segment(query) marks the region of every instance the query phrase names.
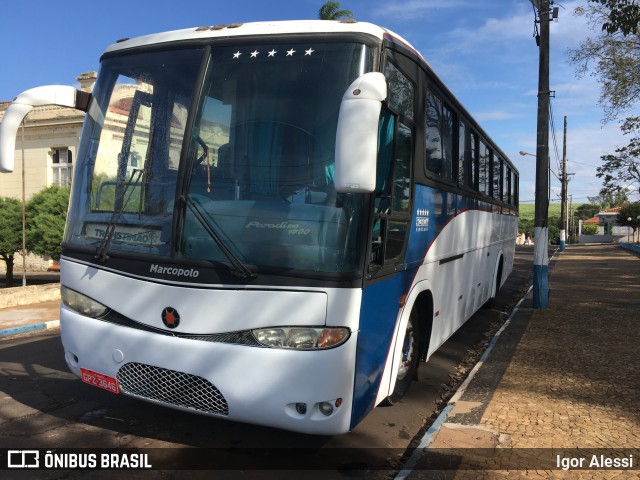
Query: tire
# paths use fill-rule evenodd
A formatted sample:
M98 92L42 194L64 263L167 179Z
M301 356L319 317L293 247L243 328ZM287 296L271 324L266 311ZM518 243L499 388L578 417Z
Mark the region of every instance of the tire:
M502 279L503 261L501 257L496 277L494 291L492 295L482 307L482 308L489 309L493 308L497 305L495 300L499 292L501 284Z
M419 359L420 345L417 312L413 310L408 320L402 344L402 351L401 364L397 373L395 386L392 394L388 396L384 403L387 405L392 405L398 402L408 391L413 381L417 379L417 374Z

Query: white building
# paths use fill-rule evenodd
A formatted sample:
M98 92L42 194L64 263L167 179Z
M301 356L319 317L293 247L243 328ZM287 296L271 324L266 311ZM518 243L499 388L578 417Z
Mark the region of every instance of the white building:
M25 182L25 195L27 201L36 193L49 186L54 185L67 186L71 178L73 169L73 163L79 142L80 135L85 113L74 109L54 106L34 107L25 120L24 127L19 129L16 141L15 168L13 173L0 175L0 196L22 199L22 183L23 151L24 147ZM95 82L97 72L88 72L77 77L81 89L90 92ZM11 101L2 101L0 105L0 122L10 102Z
M24 151L25 190L25 200L27 201L35 194L47 187L53 185L67 186L72 178L73 166L78 146L85 113L74 109L55 106L43 106L34 108L25 119L24 128L20 127L16 140L15 163L14 173L0 174L0 196L12 197L22 201L22 175ZM77 77L80 89L91 92L96 79L96 72L88 72ZM38 256L29 255L27 261L27 269L46 269L49 263ZM9 105L11 101L0 101L0 122ZM16 269L21 268L22 264L20 255L16 255ZM4 262L0 262L0 269L4 272Z

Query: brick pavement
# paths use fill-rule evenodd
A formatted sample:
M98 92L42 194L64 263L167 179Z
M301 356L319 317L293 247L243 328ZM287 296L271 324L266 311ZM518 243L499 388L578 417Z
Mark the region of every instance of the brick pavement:
M550 271L550 304L548 310L533 310L530 294L499 339L494 349L452 408L446 420L433 438L428 451L437 453L442 449L472 448L457 465L458 471L439 472L426 470L430 455L424 456L410 479L430 478L640 478L640 264L638 256L611 245L568 246L566 252L558 254L556 263ZM633 469L610 470L588 467L594 453L610 458L628 458L633 455ZM584 456L583 469L564 471L556 467L558 454L575 462ZM465 462L475 465L482 464L485 470L466 470ZM487 470L493 465L513 470Z

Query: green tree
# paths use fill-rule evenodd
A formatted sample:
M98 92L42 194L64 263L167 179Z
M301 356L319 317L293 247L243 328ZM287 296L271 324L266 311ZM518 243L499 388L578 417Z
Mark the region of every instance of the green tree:
M520 234L524 233L526 238L533 238L534 228L534 221L531 219L526 219L520 217L518 221L518 233Z
M577 66L577 75L581 77L591 70L594 76L598 77L601 85L600 104L604 107L605 121L613 120L634 105L640 98L640 39L637 24L632 29L634 20L638 18L638 6L633 1L621 0L593 0L585 7L577 7L576 14L587 18L593 33L582 42L577 49L569 51L569 60Z
M27 248L32 252L58 259L61 254L61 246L69 201L70 189L55 186L51 186L33 196L27 205Z
M331 1L327 1L319 10L318 17L322 20L338 20L346 18L353 18L352 12L348 10L342 9L339 2Z
M597 235L599 231L599 229L598 225L592 224L583 224L582 227L582 234L585 235Z
M588 197L589 201L594 205L598 206L600 210L604 210L616 207L621 206L628 202L628 197L625 189L618 188L610 191L603 189L598 196L592 197Z
M591 203L582 204L576 208L574 213L575 217L579 220L586 220L591 218L595 216L601 210L599 205Z
M607 19L602 26L602 30L610 34L620 32L624 35L628 35L632 33L638 34L640 22L640 4L636 3L636 0L588 0L592 3L600 4L608 9Z
M560 243L560 229L555 225L549 225L548 228L548 241L550 245L559 245Z
M603 179L603 192L614 192L627 186L635 184L640 191L640 117L629 117L623 123L621 129L625 135L631 135L631 139L628 145L620 148L616 149L616 155L610 154L602 156L603 165L597 167L597 172L596 176Z
M10 288L13 284L14 254L22 249L22 205L18 200L5 197L0 199L0 258L6 263L6 286Z
M619 212L617 216L617 223L622 226L626 226L632 228L632 238L635 237L636 232L640 226L640 202L635 202L624 205Z

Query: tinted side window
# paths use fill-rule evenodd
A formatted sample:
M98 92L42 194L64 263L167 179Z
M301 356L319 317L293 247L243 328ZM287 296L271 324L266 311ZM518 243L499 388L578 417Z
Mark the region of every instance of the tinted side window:
M494 154L492 164L492 180L493 184L492 193L494 198L498 200L502 199L502 160L498 156Z
M478 151L478 139L476 134L472 132L470 135L470 173L469 186L476 190L479 188L478 183L479 160Z
M483 142L479 142L479 191L484 194L489 195L490 185L490 172L489 168L490 152L489 150Z
M385 77L387 78L389 87L389 106L407 118L413 120L414 116L414 100L415 88L413 83L395 66L389 62L385 68Z
M426 95L426 120L425 130L426 166L429 171L450 180L452 179L453 167L453 126L454 116L452 111L446 106L442 100L431 92L427 90Z
M461 122L459 123L458 134L458 181L459 185L469 185L468 162L467 158L466 143L466 134L465 125Z

